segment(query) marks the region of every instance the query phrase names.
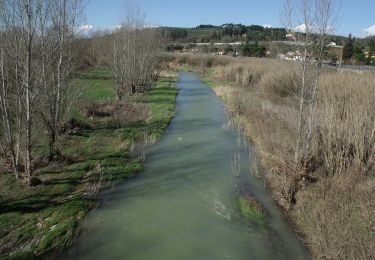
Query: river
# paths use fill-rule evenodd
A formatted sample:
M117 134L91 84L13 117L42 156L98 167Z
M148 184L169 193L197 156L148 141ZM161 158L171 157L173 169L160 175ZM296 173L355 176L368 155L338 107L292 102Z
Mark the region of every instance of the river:
M149 148L144 170L140 176L129 180L110 191L105 192L98 208L85 219L82 225L82 232L73 247L72 259L129 259L134 260L161 259L165 260L190 259L307 259L307 252L302 243L295 235L282 212L272 199L264 185L264 180L256 175L256 160L251 146L236 128L230 126L223 103L208 86L203 83L195 73L181 72L177 86L179 90L175 117L161 139L153 147ZM238 203L238 197L244 194L255 196L266 212L268 221L267 227L253 223L240 215Z

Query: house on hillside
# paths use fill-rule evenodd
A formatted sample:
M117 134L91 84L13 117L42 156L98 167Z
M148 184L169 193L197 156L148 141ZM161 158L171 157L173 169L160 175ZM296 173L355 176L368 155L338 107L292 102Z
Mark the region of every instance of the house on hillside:
M282 60L297 61L303 61L303 57L299 51L298 50L294 52L292 51L288 51L287 53L283 54L278 54L277 57Z
M296 41L296 39L294 33L290 30L288 30L288 32L286 36L286 38L291 40Z
M369 58L370 53L367 51L365 53L366 58ZM373 53L371 58L374 59L375 59L375 53Z
M329 47L335 47L338 45L334 42L331 42L325 46Z

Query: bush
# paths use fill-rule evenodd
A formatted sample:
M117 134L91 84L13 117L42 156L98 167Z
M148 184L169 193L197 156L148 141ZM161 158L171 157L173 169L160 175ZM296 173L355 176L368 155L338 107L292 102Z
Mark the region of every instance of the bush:
M151 113L148 105L143 103L128 102L118 101L113 101L109 102L103 102L93 103L85 107L85 115L91 117L100 117L98 118L112 117L118 120L123 120L132 122L143 121L147 120L151 115Z

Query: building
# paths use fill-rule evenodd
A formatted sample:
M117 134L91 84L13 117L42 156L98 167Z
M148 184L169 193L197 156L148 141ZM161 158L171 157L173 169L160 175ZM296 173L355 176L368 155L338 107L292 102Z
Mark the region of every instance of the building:
M370 53L367 51L365 53L366 58L369 58ZM374 59L375 59L375 53L373 53L371 58Z
M328 47L335 47L338 45L334 42L330 42L327 46Z

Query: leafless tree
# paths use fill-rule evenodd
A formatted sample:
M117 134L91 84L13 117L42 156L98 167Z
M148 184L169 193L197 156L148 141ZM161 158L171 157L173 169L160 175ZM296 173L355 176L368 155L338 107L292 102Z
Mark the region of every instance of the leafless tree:
M37 81L38 75L36 63L35 49L37 34L36 30L39 16L40 16L43 1L39 0L5 0L2 2L1 17L2 31L3 35L2 44L2 68L3 66L2 80L4 87L2 105L3 122L4 128L16 129L18 138L17 143L18 147L14 148L14 138L11 137L12 133L5 133L8 146L11 152L12 162L16 176L18 176L18 153L23 147L23 158L26 177L28 182L31 183L33 178L32 171L32 133L33 117L35 112L34 105L37 89ZM18 103L18 109L14 109L13 113L17 115L18 119L16 124L10 127L10 122L14 123L13 116L9 117L8 109L10 104L14 104L15 99ZM6 93L6 89L8 89L8 93L14 94L11 96ZM16 93L13 92L16 88ZM8 114L9 119L6 119Z
M5 158L11 158L12 168L17 178L19 177L18 172L18 164L20 151L21 135L21 118L22 113L21 100L22 88L19 79L20 44L19 43L20 30L15 25L16 21L15 16L16 14L15 9L9 10L9 3L5 1L0 1L0 64L1 94L1 125L2 133L1 143L2 153ZM13 123L17 122L17 126L13 132ZM15 104L17 104L17 109L15 108ZM16 100L14 96L18 96ZM14 136L14 132L18 133Z
M110 66L112 65L113 49L112 50L113 42L113 34L112 36L113 31L107 30L99 30L92 33L92 37L89 41L90 49L89 57L90 61L101 66ZM114 27L113 30L116 30L116 27Z
M0 74L1 86L0 91L1 133L3 153L6 158L11 158L11 163L18 178L20 166L23 166L26 180L29 184L33 184L32 154L33 146L37 137L33 129L40 126L37 121L40 114L48 132L49 142L49 158L53 159L55 151L55 144L57 136L69 110L68 105L72 101L69 97L70 75L72 71L74 52L72 46L77 27L76 22L81 10L81 0L4 0L0 2L1 7L0 12Z
M82 7L82 1L78 0L57 0L53 1L45 1L45 9L43 9L43 15L40 16L39 28L40 28L39 34L41 39L40 50L40 56L42 72L41 97L43 101L40 113L44 124L48 134L49 161L52 161L56 152L56 141L59 134L68 117L69 109L74 100L69 94L72 90L70 76L74 68L74 61L75 53L73 46L80 16L80 11Z
M114 32L113 37L113 59L112 68L115 75L117 86L117 96L120 101L125 93L132 95L138 92L142 92L149 89L153 80L158 73L156 72L158 63L158 55L164 45L163 36L159 28L148 28L145 22L145 19L139 8L130 6L127 10L127 14L124 22L119 29Z
M313 129L313 125L314 109L317 97L316 93L319 86L319 81L322 70L323 58L325 47L327 43L328 35L334 32L336 21L336 15L338 7L336 0L285 0L282 16L282 21L287 29L289 38L296 41L299 50L300 58L299 62L301 65L301 84L298 89L297 97L299 101L299 113L297 134L295 150L295 161L297 165L306 163L311 141Z
M10 100L8 92L10 83L8 80L7 72L5 66L5 50L4 52L5 44L5 34L2 25L0 31L0 74L1 84L0 99L1 119L3 140L2 147L2 152L6 157L9 152L11 158L13 170L18 179L18 167L16 151L15 147L14 136L12 133L11 127Z

